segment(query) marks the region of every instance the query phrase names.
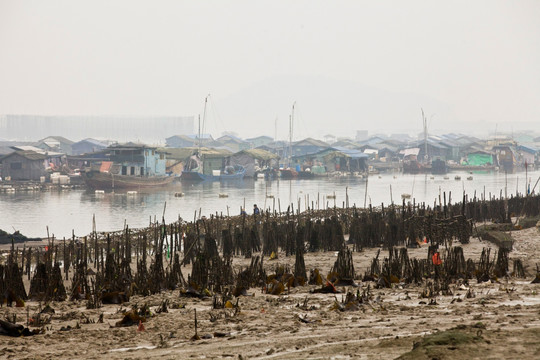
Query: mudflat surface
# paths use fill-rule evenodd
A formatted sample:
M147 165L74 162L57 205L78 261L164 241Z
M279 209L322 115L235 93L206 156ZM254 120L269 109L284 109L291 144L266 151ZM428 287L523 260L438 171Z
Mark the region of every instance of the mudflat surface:
M510 256L510 268L514 259L521 259L528 275L524 280L511 277L478 284L475 280L450 285L452 295L438 295L430 299L420 297L426 286L394 284L392 288L374 289L375 283L358 281L358 288L338 288L343 294L312 294L311 290L321 287L313 285L293 288L277 296L263 293L261 289L253 288L238 300L238 309L212 309L212 300L181 297L179 291L169 291L146 297L134 296L124 305L105 305L98 309L86 310L86 302L54 302L50 304L55 311L43 334L21 338L0 337L0 357L18 359L51 359L98 358L127 359L150 358L173 359L199 358L219 359L393 359L401 357L407 359L540 359L540 284L530 284L536 272L535 264L540 262L540 236L536 228L511 233L516 240ZM139 331L137 326L119 328L114 325L122 319L124 310L146 304L150 307L152 314L144 324L144 331ZM333 253L307 253L305 257L306 269L317 268L326 275L338 257ZM18 323L26 324L27 310L31 318L44 304L28 301L25 308L0 308L0 319L11 318L16 315ZM336 303L342 301L347 291L363 293L369 285L370 300L351 311L340 311ZM362 276L379 249L367 249L353 255L356 273ZM483 248L495 246L473 238L470 244L462 246L466 257L478 261ZM288 264L293 270L294 258L280 254L277 260L263 260L268 274L272 274L276 266ZM427 247L409 250L409 256L423 258L427 256ZM197 312L199 340L193 341L195 308ZM168 312L157 314L155 310L168 298ZM246 259L234 258L235 269L247 264ZM191 270L187 267L182 269L185 277ZM103 323L96 322L103 313ZM383 249L380 257L388 255Z

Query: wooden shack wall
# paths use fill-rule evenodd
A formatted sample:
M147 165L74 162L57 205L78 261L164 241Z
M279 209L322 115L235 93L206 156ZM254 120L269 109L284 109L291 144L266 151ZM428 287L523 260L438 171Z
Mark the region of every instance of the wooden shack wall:
M10 176L12 180L26 180L39 181L41 176L46 176L45 165L45 160L31 160L17 154L13 154L13 155L7 158L2 161L3 167L2 172L4 177ZM12 166L13 163L21 163L21 169L13 169Z

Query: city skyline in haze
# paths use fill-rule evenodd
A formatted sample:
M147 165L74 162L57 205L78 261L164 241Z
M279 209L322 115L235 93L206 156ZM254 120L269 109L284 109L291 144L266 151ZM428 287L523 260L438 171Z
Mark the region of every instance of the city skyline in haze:
M49 116L132 116L136 117L183 116L203 117L205 98L211 93L203 130L216 135L232 130L244 138L260 135L288 139L290 122L293 116L293 139L329 135L354 137L357 130L367 130L371 133L400 133L417 134L423 130L421 108L429 119L429 133L451 132L481 134L533 130L540 117L540 66L540 3L535 1L456 1L451 3L436 1L334 1L238 1L158 2L136 1L0 1L0 114L31 114Z

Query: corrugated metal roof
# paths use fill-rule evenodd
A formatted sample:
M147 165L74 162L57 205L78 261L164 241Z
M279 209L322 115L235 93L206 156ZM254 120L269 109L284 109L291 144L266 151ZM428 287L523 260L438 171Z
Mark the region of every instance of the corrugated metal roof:
M536 147L533 145L520 145L519 144L518 149L521 150L534 154L538 152L539 152L540 149Z
M157 147L151 146L149 146L145 144L140 143L128 142L129 143L118 144L114 144L109 146L108 149L121 150L137 150L144 149L157 150Z
M20 151L14 151L13 153L3 156L0 160L1 161L14 155L18 155L23 157L29 160L35 161L38 160L44 160L51 157L43 154L32 151L22 151L18 150Z
M246 141L249 142L255 141L257 140L268 139L269 141L273 141L273 138L269 136L263 136L265 135L261 136L260 136L252 138L247 138Z
M198 147L172 148L167 147L157 148L157 152L163 152L167 153L167 158L182 161L188 158L192 155L199 151ZM231 155L232 153L231 151L224 149L218 149L201 147L200 151L203 157L225 157Z
M304 144L318 146L323 147L327 147L328 145L328 144L320 140L315 139L311 138L308 138L301 140L294 143L293 146L304 145Z
M107 147L107 145L105 143L101 142L98 140L90 138L86 138L88 139L85 139L73 144L73 145L77 145L83 143L90 143L90 144L99 146L103 147Z
M47 142L48 139L54 139L54 140L64 144L71 145L74 143L73 141L61 136L49 136L39 141L40 143Z
M230 142L241 143L245 143L247 142L235 136L231 135L225 135L215 139L215 141L223 143L226 142Z
M366 158L370 157L366 154L361 151L363 150L344 148L346 147L333 147L333 149L335 149L339 152L343 154L347 157L353 158L354 159L358 159Z
M16 146L11 146L12 149L17 151L34 152L45 155L49 157L58 157L64 155L64 153L48 151L34 146L24 145L14 145Z
M233 155L243 154L247 154L252 157L259 160L263 160L265 161L273 159L277 159L281 158L278 155L262 149L246 149L248 150L243 150L236 153Z

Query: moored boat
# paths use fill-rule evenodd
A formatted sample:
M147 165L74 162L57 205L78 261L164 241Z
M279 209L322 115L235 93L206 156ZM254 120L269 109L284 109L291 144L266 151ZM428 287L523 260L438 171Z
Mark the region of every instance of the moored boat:
M142 176L116 175L112 173L91 170L83 173L83 177L88 187L95 189L135 189L165 186L173 182L175 178L171 176Z
M129 143L122 145L114 145L109 147L108 161L100 161L92 163L90 167L81 172L81 176L84 180L87 186L93 189L135 189L157 187L168 185L174 181L175 177L169 176L165 173L165 154L161 152L156 151L156 148L140 144Z
M446 161L445 161L441 159L433 159L431 165L431 173L434 174L440 174L444 175L444 174L448 173L448 167Z
M280 178L285 180L292 179L296 178L298 176L298 172L290 168L285 168L287 169L280 169Z

